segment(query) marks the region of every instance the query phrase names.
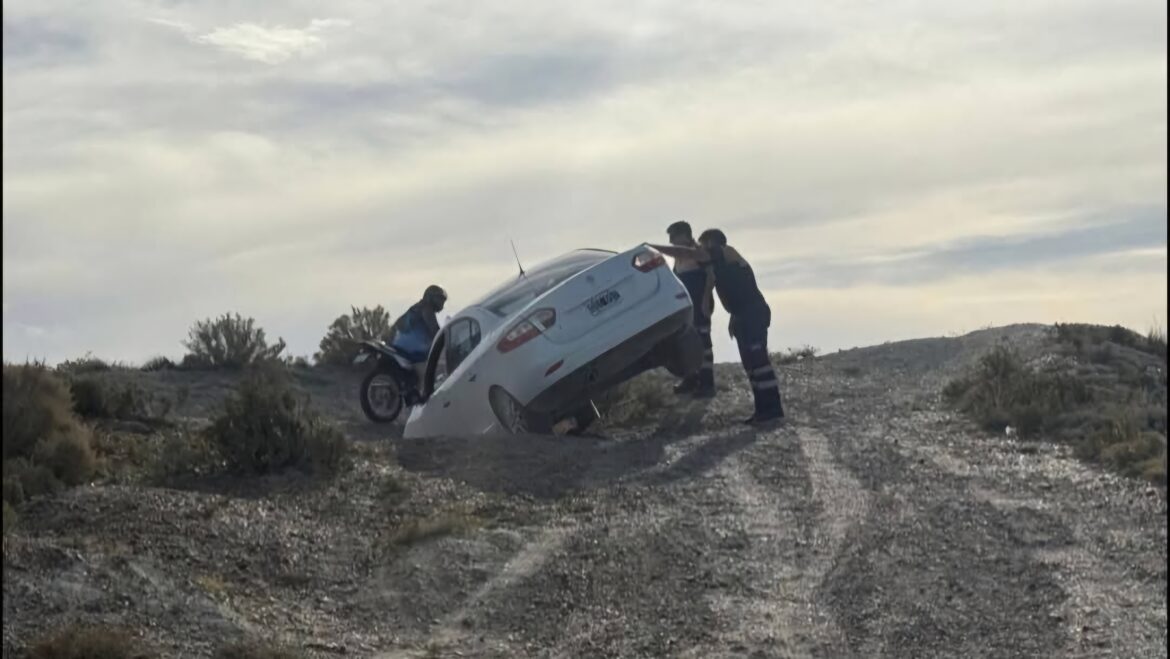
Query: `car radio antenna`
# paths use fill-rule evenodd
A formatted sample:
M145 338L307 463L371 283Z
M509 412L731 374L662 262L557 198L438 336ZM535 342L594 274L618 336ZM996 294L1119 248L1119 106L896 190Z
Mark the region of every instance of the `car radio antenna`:
M510 241L513 253L520 271L520 277L525 277L526 275L518 255L514 241L511 238Z

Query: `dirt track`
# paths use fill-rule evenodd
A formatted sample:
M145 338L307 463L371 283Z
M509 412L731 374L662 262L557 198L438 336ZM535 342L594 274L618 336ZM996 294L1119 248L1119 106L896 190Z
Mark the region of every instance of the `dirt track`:
M216 639L243 633L278 637L320 656L460 656L901 657L1166 656L1166 506L1163 492L1086 467L1061 447L986 437L939 408L936 391L947 376L1005 333L1023 345L1039 345L1039 329L1019 327L956 339L934 339L848 352L782 369L790 424L761 433L734 424L748 412L747 392L736 366L720 366L721 397L709 404L682 406L669 423L601 438L528 438L371 441L353 476L322 489L287 478L252 492L96 487L33 503L6 554L4 601L5 647L49 623L76 617L137 624L166 654L204 656ZM436 510L468 510L485 528L387 550L384 533L403 518L433 515ZM343 402L354 384L318 383L320 400ZM358 424L365 440L382 433Z

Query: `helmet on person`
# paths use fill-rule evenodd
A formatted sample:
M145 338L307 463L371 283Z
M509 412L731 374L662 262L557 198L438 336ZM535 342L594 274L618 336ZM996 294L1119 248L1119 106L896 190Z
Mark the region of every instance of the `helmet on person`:
M429 304L435 311L441 311L443 308L447 299L447 295L443 288L436 285L430 285L425 290L423 296L423 301Z

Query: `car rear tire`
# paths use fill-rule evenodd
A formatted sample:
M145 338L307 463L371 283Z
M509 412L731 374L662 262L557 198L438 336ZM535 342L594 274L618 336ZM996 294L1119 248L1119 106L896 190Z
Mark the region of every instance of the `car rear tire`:
M359 398L363 413L371 421L378 423L390 423L397 419L404 406L401 388L396 378L390 373L380 370L375 370L366 376L361 385Z
M696 329L691 325L677 334L666 340L656 348L659 358L659 363L673 375L682 378L697 372L702 365L703 349L702 341Z
M502 429L513 435L536 434L552 434L553 426L552 422L544 417L529 410L504 389L498 386L493 386L489 392L489 401L493 410Z

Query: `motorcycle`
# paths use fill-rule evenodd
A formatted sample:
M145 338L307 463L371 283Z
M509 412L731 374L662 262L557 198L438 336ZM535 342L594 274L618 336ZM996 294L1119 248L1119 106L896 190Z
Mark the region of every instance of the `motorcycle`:
M404 408L419 404L422 400L418 378L411 362L395 348L383 342L368 340L361 343L353 364L372 362L372 369L362 382L359 393L361 407L366 417L376 423L392 423L401 413Z

